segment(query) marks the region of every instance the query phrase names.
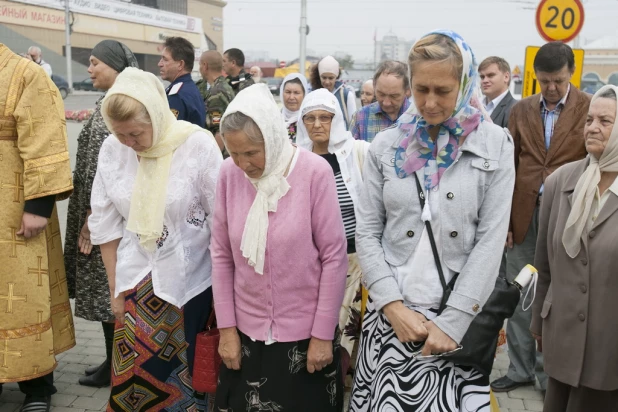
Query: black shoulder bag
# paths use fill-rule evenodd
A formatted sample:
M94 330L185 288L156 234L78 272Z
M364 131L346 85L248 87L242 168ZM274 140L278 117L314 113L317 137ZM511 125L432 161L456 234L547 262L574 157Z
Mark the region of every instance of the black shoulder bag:
M442 358L455 364L474 367L477 371L486 376L490 375L492 369L500 331L504 324L505 319L510 318L513 314L520 300L520 290L512 283L499 275L496 280L495 288L480 312L474 318L461 342L462 349ZM448 284L445 279L430 222L426 221L425 223L435 262L443 289L443 296L440 303L438 314L442 313L445 308L459 273L455 275ZM414 172L421 206L422 210L425 205L425 196L420 181Z

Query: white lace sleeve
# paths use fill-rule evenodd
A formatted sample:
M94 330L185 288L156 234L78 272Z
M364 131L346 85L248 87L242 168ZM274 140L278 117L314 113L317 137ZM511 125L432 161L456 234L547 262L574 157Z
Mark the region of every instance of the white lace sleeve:
M122 238L124 230L123 225L123 218L108 195L107 186L114 187L110 182L106 182L105 176L113 166L109 163L113 162L112 150L109 144L104 143L100 152L98 166L91 194L91 205L92 213L88 220L88 224L91 234L91 240L92 244L97 245L104 244L116 239Z
M207 215L206 223L211 231L212 229L212 218L214 209L216 186L219 173L223 159L220 150L211 136L203 136L207 140L202 149L204 151L199 155L201 168L199 172L199 190L200 202Z

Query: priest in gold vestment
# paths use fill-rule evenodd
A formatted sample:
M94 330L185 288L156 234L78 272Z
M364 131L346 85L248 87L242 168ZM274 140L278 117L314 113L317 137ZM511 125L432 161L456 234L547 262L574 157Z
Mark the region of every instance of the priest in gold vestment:
M56 391L53 385L53 371L57 364L54 356L75 346L75 336L63 262L61 237L55 202L67 198L73 190L71 176L63 102L55 85L42 68L35 63L16 54L0 43L0 392L4 382L19 382L20 388L26 395L24 411L48 411L50 397Z

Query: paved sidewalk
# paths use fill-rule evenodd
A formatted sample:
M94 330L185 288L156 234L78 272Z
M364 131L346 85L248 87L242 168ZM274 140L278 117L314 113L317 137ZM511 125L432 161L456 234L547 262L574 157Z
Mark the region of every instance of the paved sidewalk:
M54 373L55 385L58 391L52 398L52 412L74 412L97 411L105 410L110 392L110 388L92 388L79 385L78 380L83 374L86 368L92 365L98 365L105 360L105 352L103 334L100 323L87 321L74 317L77 345L70 350L57 356L58 366ZM0 398L0 412L13 412L18 411L25 396L20 392L16 383L6 383Z
M74 317L77 343L74 348L58 356L58 367L54 373L55 384L59 392L52 397L52 412L74 412L97 411L105 410L110 392L109 388L98 389L80 386L78 380L86 368L92 365L97 365L103 362L105 353L103 335L100 323L87 321ZM500 412L517 412L530 411L541 412L543 407L542 396L541 392L534 387L528 386L506 393L495 394L500 406ZM0 398L0 412L14 412L18 411L24 396L18 389L17 384L13 383L4 384L4 390ZM492 379L505 375L508 366L508 356L503 353L498 355L492 375Z

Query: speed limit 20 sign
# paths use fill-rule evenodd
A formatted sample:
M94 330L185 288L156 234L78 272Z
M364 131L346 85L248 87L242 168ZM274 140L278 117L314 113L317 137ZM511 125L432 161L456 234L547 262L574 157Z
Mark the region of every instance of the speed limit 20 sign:
M584 9L580 0L542 0L537 8L536 15L536 25L540 35L547 41L557 41L568 42L572 40L579 34L584 22Z

